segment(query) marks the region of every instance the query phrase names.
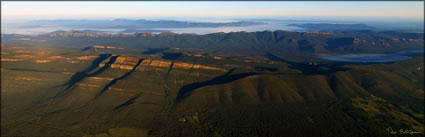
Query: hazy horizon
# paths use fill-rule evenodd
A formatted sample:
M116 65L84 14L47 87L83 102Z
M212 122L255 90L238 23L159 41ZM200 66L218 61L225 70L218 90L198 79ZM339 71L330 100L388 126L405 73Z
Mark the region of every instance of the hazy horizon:
M1 17L2 15L2 34L9 33L29 34L40 33L45 33L63 29L65 30L76 29L68 26L61 26L42 24L38 28L34 28L34 20L104 20L125 19L170 20L194 22L222 23L244 21L263 22L271 25L253 25L249 27L236 26L232 27L200 28L192 27L183 30L180 28L175 29L151 28L150 29L171 31L175 32L205 34L220 31L226 32L239 31L287 30L290 31L301 31L287 26L286 25L294 21L303 22L314 22L335 23L364 24L386 29L415 31L422 32L424 23L423 2L292 2L288 1L276 2L130 2L126 2L2 2ZM88 27L87 29L95 29Z
M344 18L373 18L396 19L408 19L419 20L424 18L423 8L423 2L2 2L2 19L5 20L27 19L25 20L42 19L101 19L122 18L173 17L217 17L228 18L237 17L241 18L254 17L268 18L275 17L317 17L321 18L325 17Z

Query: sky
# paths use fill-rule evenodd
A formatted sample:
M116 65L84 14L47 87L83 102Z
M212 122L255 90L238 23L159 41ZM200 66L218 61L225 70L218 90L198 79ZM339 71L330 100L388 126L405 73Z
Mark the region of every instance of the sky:
M341 1L337 2L328 2L324 1L310 2L283 1L255 2L242 1L238 2L226 2L222 1L212 2L203 1L193 2L188 1L176 2L171 2L163 1L157 2L129 1L125 2L111 1L85 2L81 1L57 2L9 2L1 1L1 13L2 19L30 19L85 18L129 18L133 17L180 16L207 17L211 16L220 17L246 17L255 16L259 17L278 16L329 16L372 17L399 18L424 19L424 1L408 2L393 2L389 1L383 2L363 2L359 1L345 2Z

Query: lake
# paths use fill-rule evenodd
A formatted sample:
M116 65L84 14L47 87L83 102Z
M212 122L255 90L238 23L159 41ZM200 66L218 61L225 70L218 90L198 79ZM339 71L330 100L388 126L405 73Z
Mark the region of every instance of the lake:
M405 50L393 53L379 54L353 54L337 55L319 54L319 57L323 59L334 61L345 62L366 63L376 63L393 62L406 60L411 58L415 56L423 56L424 54L424 50L422 49L412 49L410 50Z

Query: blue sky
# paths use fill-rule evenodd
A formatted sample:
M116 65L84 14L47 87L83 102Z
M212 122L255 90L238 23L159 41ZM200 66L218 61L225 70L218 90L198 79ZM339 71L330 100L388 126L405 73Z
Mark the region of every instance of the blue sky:
M424 2L362 2L358 1L352 2L327 2L323 1L315 2L300 2L292 1L270 2L205 2L168 2L164 1L158 2L120 2L116 1L112 2L101 1L97 2L80 2L82 1L66 2L1 2L2 9L1 16L7 19L31 19L66 18L114 18L158 16L213 16L226 17L267 16L339 16L372 17L403 18L407 18L424 19Z

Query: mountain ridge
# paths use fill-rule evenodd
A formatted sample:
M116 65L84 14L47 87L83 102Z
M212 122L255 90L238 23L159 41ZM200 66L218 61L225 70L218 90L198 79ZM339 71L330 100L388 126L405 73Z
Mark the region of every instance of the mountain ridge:
M109 45L113 47L135 49L162 48L178 48L207 50L212 52L229 53L238 53L246 55L263 55L269 52L278 55L287 55L286 57L304 58L299 54L314 56L321 53L329 54L366 53L379 53L396 52L405 49L424 49L424 33L408 33L387 31L385 32L365 31L359 32L340 32L326 33L322 32L318 33L310 32L291 32L279 30L277 31L243 32L215 33L202 35L192 34L180 34L169 32L162 32L158 34L147 32L142 33L124 34L89 33L78 31L69 31L35 36L17 35L3 35L2 42L6 44L20 44L25 45L26 43L37 44L35 43L43 44L58 45L72 47L84 48L93 45ZM28 39L26 42L20 39Z

